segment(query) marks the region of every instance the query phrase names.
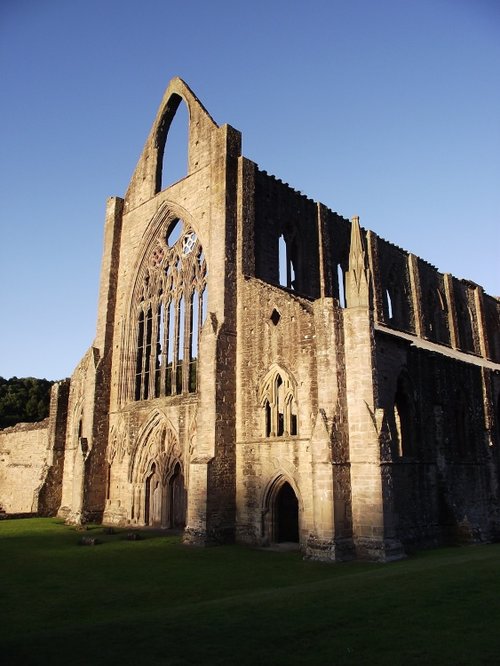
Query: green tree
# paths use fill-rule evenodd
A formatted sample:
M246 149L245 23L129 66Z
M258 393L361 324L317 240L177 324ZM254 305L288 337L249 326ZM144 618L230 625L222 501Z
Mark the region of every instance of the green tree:
M53 381L31 377L25 378L14 377L7 379L0 377L0 428L8 427L20 422L34 422L42 420L48 416L50 401L50 392Z

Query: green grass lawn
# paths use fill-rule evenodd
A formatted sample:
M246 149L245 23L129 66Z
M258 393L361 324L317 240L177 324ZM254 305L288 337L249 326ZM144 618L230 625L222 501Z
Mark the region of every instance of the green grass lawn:
M0 663L9 664L237 664L500 664L500 545L469 547L423 552L407 560L390 564L347 563L332 565L303 561L298 553L279 553L233 546L203 549L182 546L178 537L145 531L143 540L125 541L123 531L109 536L100 526L81 534L53 519L27 519L0 522L1 619L0 626ZM81 535L100 538L101 546L78 546Z

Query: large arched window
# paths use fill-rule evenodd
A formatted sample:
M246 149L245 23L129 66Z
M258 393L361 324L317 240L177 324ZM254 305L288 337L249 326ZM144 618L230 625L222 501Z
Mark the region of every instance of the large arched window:
M159 159L157 164L156 183L156 193L188 175L188 156L189 134L189 110L183 99L178 94L172 94L167 104L161 121L158 127L157 142L159 150Z
M266 437L280 437L293 436L298 434L297 408L295 393L295 384L285 371L281 369L274 368L267 374L262 386L260 399L264 412L264 433Z
M197 388L197 361L201 327L206 315L207 292L206 287L207 267L200 242L192 228L180 219L170 219L144 261L134 302L136 335L136 351L134 396L137 401L164 396L195 392Z

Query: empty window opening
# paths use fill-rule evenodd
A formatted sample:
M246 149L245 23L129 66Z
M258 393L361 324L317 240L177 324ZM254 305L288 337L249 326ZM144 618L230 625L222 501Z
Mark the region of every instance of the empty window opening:
M149 384L151 359L152 343L152 311L150 307L147 312L146 319L145 353L144 358L144 367L143 398L147 399L149 395Z
M199 319L200 300L198 292L194 292L191 303L191 313L190 311L191 324L189 328L189 361L190 365L189 370L189 391L194 392L196 385L198 346L199 329L198 325Z
M284 287L288 286L287 283L287 252L286 243L283 235L281 235L278 242L279 254L279 284Z
M388 320L392 320L393 318L393 308L391 296L389 292L390 291L386 289L385 293L386 299L386 303Z
M289 407L290 413L290 435L294 436L298 434L297 427L297 422L298 422L296 410L296 406L295 402L291 399Z
M278 322L279 323L281 316L278 310L274 309L273 308L270 319L274 326L277 326Z
M279 237L278 244L279 284L290 289L295 289L296 287L297 248L295 241L287 241L283 234Z
M182 233L183 229L183 225L181 220L177 219L171 223L166 235L166 240L167 244L171 247L175 245L175 244L179 239Z
M287 278L288 282L288 288L295 290L297 287L297 274L299 258L298 246L297 241L295 236L287 245L287 252L288 274Z
M162 190L185 177L188 172L189 121L189 114L185 103L179 97L173 96L168 104L167 109L159 135L159 142L164 139L161 135L165 135L161 165L161 172L158 179L161 184L160 189Z
M294 264L292 260L289 260L288 265L289 276L287 280L289 288L294 289L295 287L295 282L296 278L295 273Z
M261 402L264 413L264 431L265 437L283 437L298 435L298 424L294 385L288 376L283 371L279 372L275 370L266 376L261 394Z
M176 378L176 393L179 394L183 392L183 375L184 347L186 330L185 332L185 305L184 296L180 300L178 314L179 312L179 318L177 330L178 335L177 338L177 347L178 351L177 355Z
M141 400L141 391L143 371L144 345L144 314L142 311L139 313L138 326L137 357L136 358L136 371L135 394L135 400Z
M164 350L165 346L165 307L163 302L161 302L158 308L157 329L158 333L157 337L156 354L155 381L155 395L161 395L161 382L162 376L161 369L165 362Z
M346 306L345 294L344 273L342 267L339 263L337 266L338 289L339 299L339 304L341 308L345 308Z
M277 415L278 419L277 424L277 431L276 433L278 437L283 436L285 431L284 416L284 389L282 380L280 375L278 375L276 381L277 405Z
M265 415L265 433L266 437L270 437L271 435L271 409L269 401L266 400L264 405Z

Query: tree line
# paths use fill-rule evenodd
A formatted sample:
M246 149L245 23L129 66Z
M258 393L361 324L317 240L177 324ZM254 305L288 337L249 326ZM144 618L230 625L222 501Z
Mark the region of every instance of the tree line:
M20 422L34 422L42 420L49 415L50 394L51 388L54 382L44 379L39 379L31 377L23 378L14 377L7 379L0 377L0 428L12 426Z

